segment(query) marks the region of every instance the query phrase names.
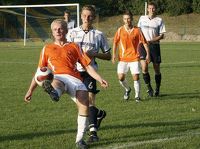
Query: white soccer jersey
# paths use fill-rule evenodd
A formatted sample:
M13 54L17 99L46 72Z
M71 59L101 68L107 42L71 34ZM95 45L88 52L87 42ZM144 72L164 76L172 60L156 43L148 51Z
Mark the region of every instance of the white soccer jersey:
M147 41L149 41L153 39L155 37L159 36L159 35L164 33L166 32L165 28L165 24L164 24L162 19L160 17L156 17L152 19L149 18L147 14L146 16L141 16L138 22L138 27L140 27Z
M67 23L68 27L68 30L75 28L75 20L72 20L71 18L70 22Z
M98 53L100 49L101 49L103 53L107 53L109 52L111 48L109 46L106 38L101 31L94 29L92 29L87 32L83 31L82 27L80 26L70 30L70 31L67 35L67 40L70 42L74 42L78 44L84 52L89 51L87 50L92 50L97 53ZM91 62L91 64L93 67L93 68L97 69L97 62L96 64L95 60L94 58ZM77 65L77 69L80 71L85 71L82 66L78 63Z

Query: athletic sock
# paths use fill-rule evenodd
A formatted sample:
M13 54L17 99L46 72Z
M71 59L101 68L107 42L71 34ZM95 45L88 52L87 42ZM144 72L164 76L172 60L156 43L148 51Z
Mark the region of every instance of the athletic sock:
M143 77L145 84L146 84L148 89L151 90L152 89L151 85L150 81L151 82L150 76L149 73L144 74L143 72Z
M119 82L123 88L124 88L127 92L130 88L126 79L122 81L119 81Z
M156 88L159 89L161 84L161 74L156 74L155 76Z
M94 106L90 106L89 109L89 130L92 131L97 131L97 114L99 110Z
M88 117L86 116L84 116L78 115L77 121L78 125L77 131L76 142L79 142L82 138L83 140L84 135L86 130Z
M136 81L134 81L134 85L135 93L135 98L138 97L140 97L140 81L138 80Z

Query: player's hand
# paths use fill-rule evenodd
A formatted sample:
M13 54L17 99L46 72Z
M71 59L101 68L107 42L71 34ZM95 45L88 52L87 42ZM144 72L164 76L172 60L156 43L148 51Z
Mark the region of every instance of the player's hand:
M107 88L108 86L108 82L107 81L102 79L100 82L100 83L103 88Z
M112 63L115 64L116 58L114 55L112 58Z
M151 62L150 57L148 54L146 57L146 63L149 64Z
M25 96L24 99L25 102L29 103L31 101L32 93L31 91L28 91Z

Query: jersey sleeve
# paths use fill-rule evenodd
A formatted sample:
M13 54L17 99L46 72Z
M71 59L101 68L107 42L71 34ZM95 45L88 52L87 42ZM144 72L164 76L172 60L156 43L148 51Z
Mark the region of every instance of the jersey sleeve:
M104 34L102 33L100 37L100 48L101 48L103 53L108 53L111 49L108 44L108 41Z
M120 32L121 28L119 28L115 34L113 41L115 44L118 44L120 40Z
M159 28L159 33L162 34L166 32L165 25L163 21L162 20Z
M38 67L46 67L48 64L48 60L47 56L45 52L46 50L46 46L44 46L40 54L39 63L38 62Z

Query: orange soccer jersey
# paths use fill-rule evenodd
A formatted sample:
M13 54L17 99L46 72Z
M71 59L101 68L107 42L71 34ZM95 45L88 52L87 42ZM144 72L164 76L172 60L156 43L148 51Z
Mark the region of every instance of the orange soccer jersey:
M143 35L138 27L134 27L129 33L126 29L125 26L121 26L117 31L115 34L114 39L114 44L119 45L118 57L119 61L129 62L138 61L139 59L139 54L137 50L137 47L140 42L143 43L147 43Z
M79 73L76 68L76 62L80 62L83 66L84 67L86 67L91 61L89 57L81 51L81 49L74 43L66 43L65 45L61 46L57 44L53 43L52 44L48 44L45 46L44 47L42 51L41 51L39 63L38 67L43 67L48 66L54 73L55 74L68 74L82 80L82 79Z

